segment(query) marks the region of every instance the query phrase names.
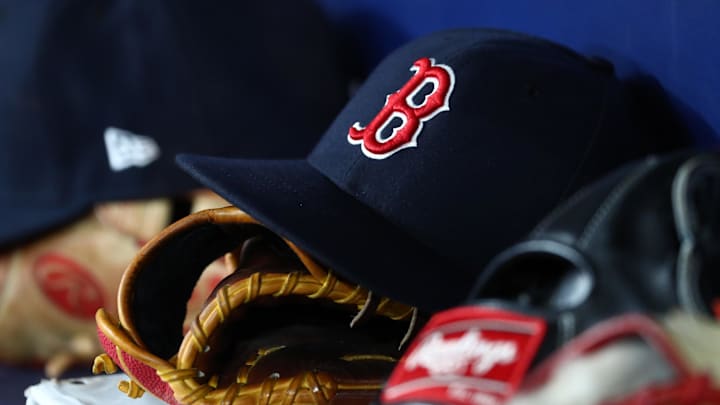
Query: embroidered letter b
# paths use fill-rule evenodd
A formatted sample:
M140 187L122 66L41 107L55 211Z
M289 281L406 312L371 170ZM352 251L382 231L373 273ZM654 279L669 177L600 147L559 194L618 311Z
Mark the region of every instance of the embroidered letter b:
M454 72L449 66L435 63L432 58L421 58L415 62L410 70L415 73L404 86L394 93L387 96L385 105L366 127L362 127L359 122L355 122L349 130L348 135L348 140L352 145L360 144L363 152L367 156L374 159L383 159L404 148L417 146L416 140L423 128L423 123L431 119L440 112L449 110L449 98L454 87ZM419 105L414 100L420 91L429 84L433 86L432 90ZM395 117L402 123L393 129L389 136L381 139L381 135Z

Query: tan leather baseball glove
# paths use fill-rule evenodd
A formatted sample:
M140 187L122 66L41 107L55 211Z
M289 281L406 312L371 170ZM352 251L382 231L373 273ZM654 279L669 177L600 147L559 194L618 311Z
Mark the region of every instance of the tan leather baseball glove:
M119 387L132 397L147 391L171 404L276 404L368 404L376 398L400 355L401 345L409 336L417 320L414 308L375 295L363 288L339 277L292 244L265 228L243 212L233 207L202 211L184 218L162 231L141 250L124 274L119 289L117 318L101 308L96 316L100 340L107 353L95 359L94 372L114 372L118 365L132 380ZM187 332L181 328L192 289L208 264L222 257L233 271L215 289Z

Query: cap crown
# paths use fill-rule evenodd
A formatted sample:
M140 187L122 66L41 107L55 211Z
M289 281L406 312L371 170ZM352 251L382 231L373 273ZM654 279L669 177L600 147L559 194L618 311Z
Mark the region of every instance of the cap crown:
M415 41L393 53L381 63L334 122L309 158L310 163L346 192L431 248L464 264L484 264L491 254L528 230L540 217L572 190L630 155L644 152L643 138L634 135L625 120L620 86L606 65L597 64L559 45L508 31L460 30L440 33ZM402 136L411 141L392 146ZM366 131L361 142L357 133Z

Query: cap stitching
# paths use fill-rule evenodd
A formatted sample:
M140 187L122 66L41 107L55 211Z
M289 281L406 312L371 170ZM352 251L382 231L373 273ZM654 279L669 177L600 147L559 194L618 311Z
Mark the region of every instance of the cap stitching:
M587 162L591 154L591 151L596 142L599 135L606 122L609 105L610 92L608 88L610 84L606 83L601 113L594 129L593 133L586 146L585 150L581 159L578 163L573 173L560 196L562 198L569 193L572 188L573 183L576 181L583 167Z

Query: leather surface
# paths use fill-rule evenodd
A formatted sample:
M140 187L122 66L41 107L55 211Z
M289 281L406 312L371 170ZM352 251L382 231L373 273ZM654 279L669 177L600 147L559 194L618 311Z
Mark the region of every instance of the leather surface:
M720 227L716 216L720 205L720 154L689 150L661 156L655 156L624 166L576 194L546 217L527 238L498 255L475 286L471 301L488 303L540 315L548 321L549 331L541 352L548 354L597 322L622 313L637 312L659 315L677 308L711 317L713 303L720 294L715 271L720 253Z

